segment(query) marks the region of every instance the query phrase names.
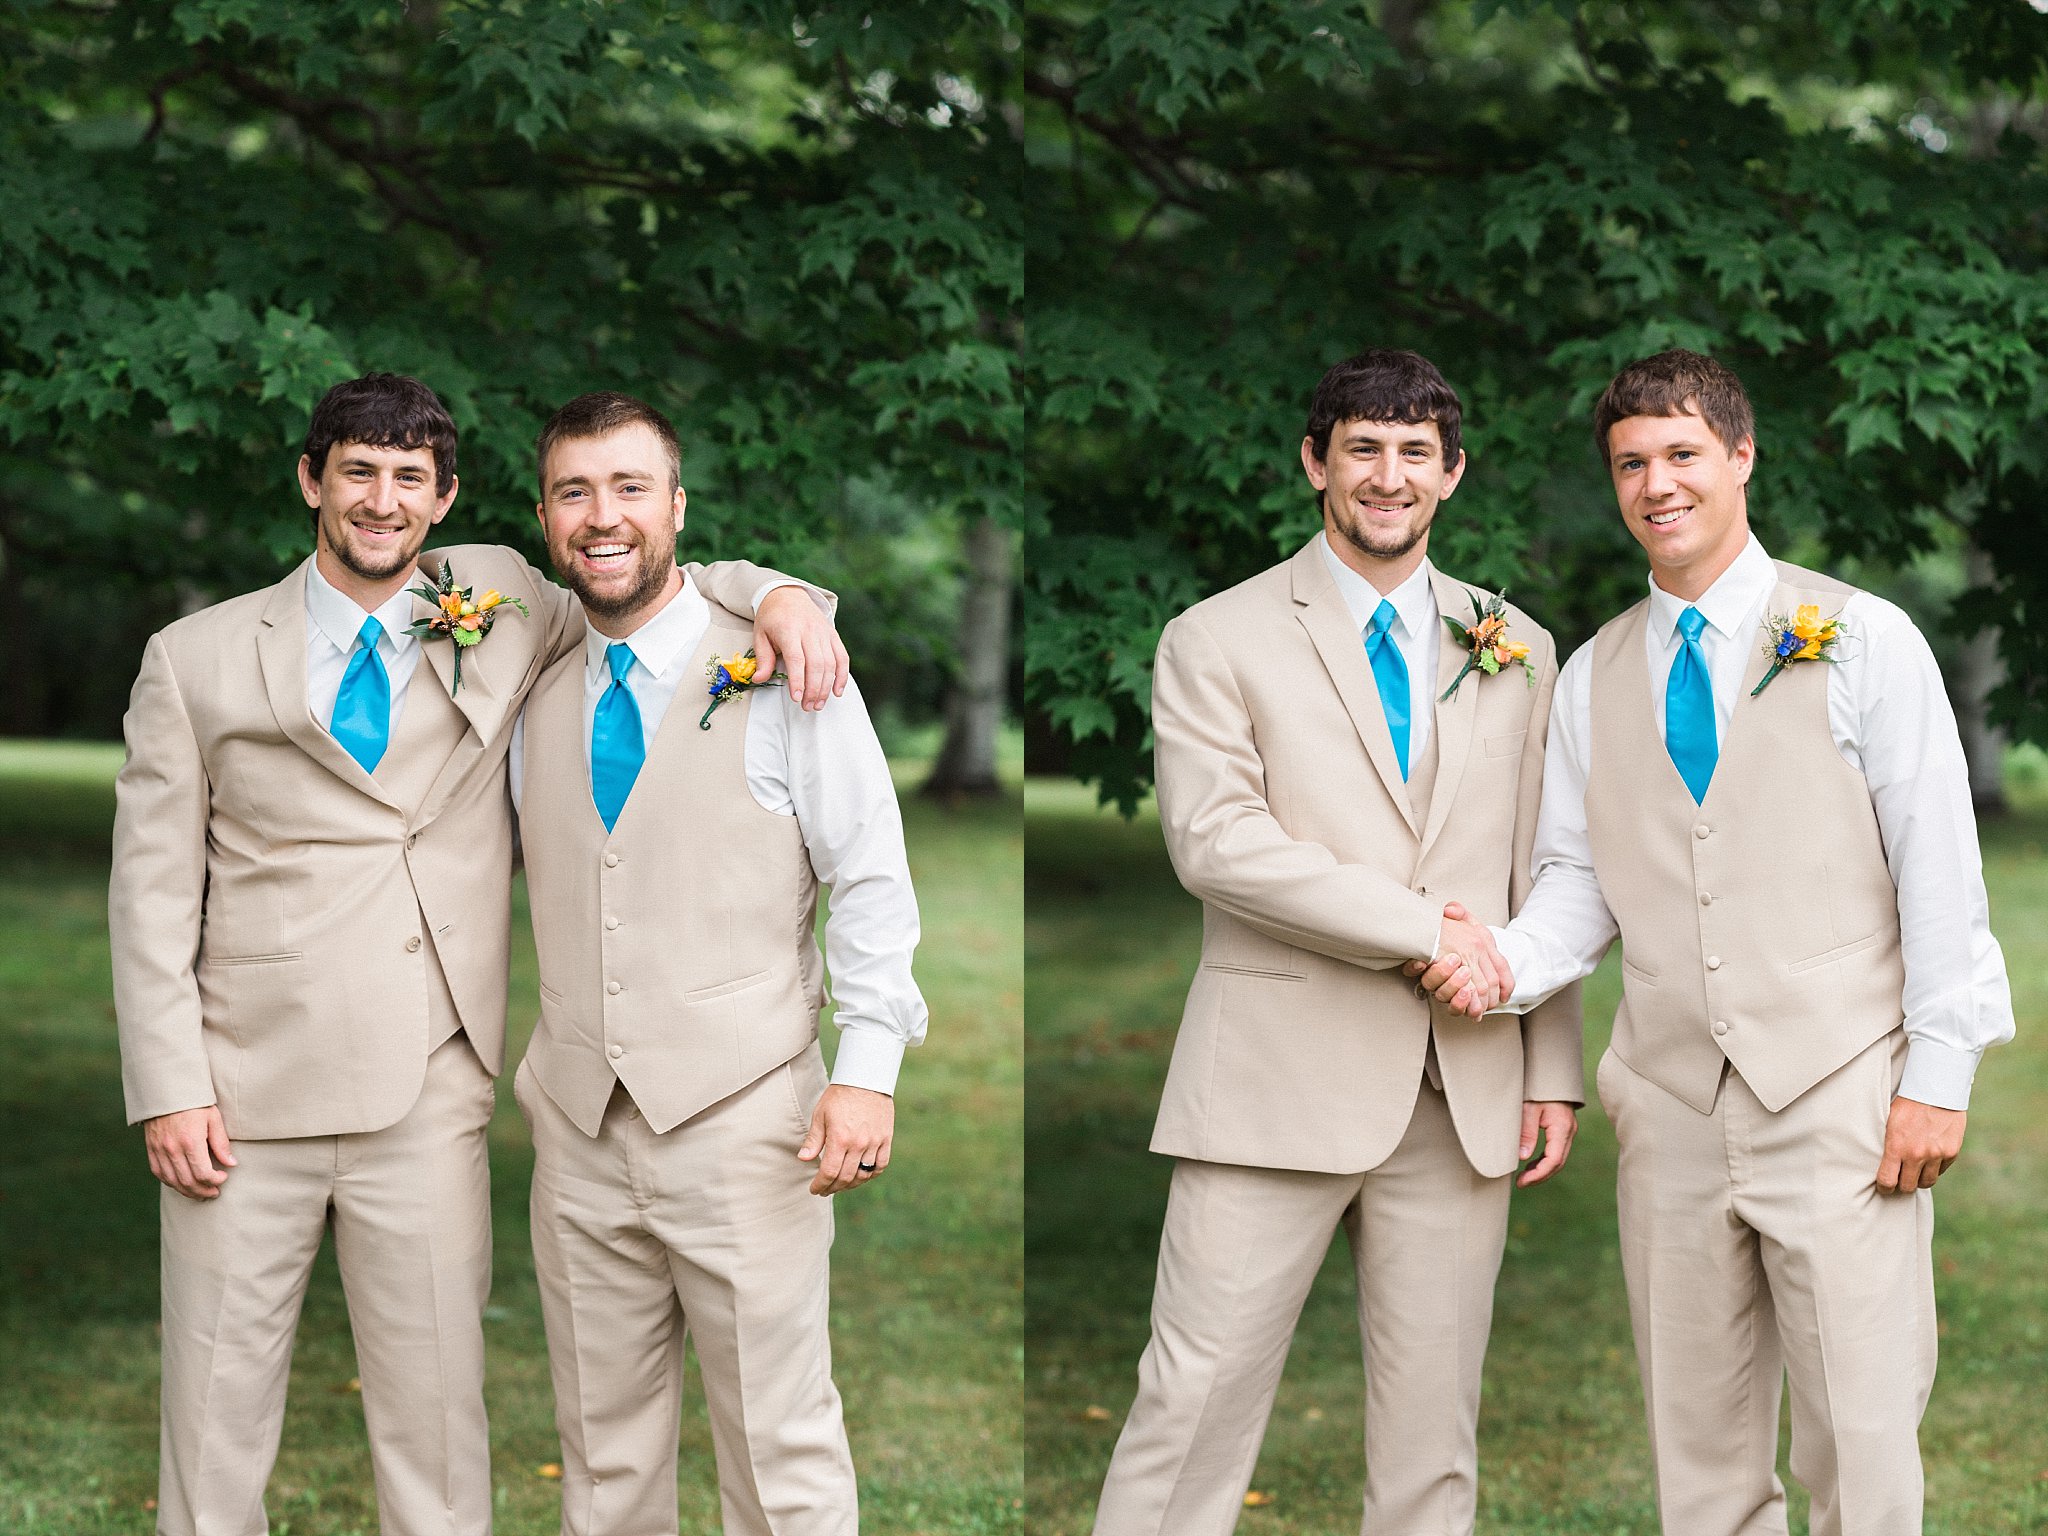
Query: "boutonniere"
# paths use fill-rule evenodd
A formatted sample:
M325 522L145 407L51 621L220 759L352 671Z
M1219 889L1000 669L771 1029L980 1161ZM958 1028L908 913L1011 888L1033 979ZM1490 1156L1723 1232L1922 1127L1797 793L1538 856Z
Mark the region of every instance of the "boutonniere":
M434 616L415 620L405 632L422 641L438 637L449 638L455 644L451 697L460 692L461 668L463 651L480 643L488 635L502 609L509 605L524 615L528 612L522 600L507 597L492 588L477 598L470 587L456 585L452 565L444 561L438 578L410 590L411 594L437 607Z
M1447 615L1442 617L1457 642L1468 651L1467 659L1439 700L1446 703L1454 696L1463 680L1475 667L1490 676L1513 664L1520 663L1527 676L1528 687L1535 687L1536 675L1528 657L1530 648L1527 643L1508 639L1508 622L1503 595L1495 595L1484 603L1475 595L1471 597L1475 621L1468 626Z
M710 702L699 721L700 729L710 729L711 714L723 703L750 688L768 687L785 680L787 675L779 670L764 679L757 679L758 662L755 650L750 647L744 652L722 660L714 658L707 666Z
M1845 635L1839 614L1823 621L1817 605L1800 605L1791 618L1773 614L1764 622L1765 652L1772 663L1750 695L1756 697L1788 666L1797 662L1815 659L1831 663L1841 660L1833 651Z

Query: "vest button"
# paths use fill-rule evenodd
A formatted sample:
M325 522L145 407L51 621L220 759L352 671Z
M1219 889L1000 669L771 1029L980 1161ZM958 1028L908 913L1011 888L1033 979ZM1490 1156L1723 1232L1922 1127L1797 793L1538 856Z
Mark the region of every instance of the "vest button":
M1716 1020L1712 1026L1712 1032L1717 1038L1729 1034L1730 1026L1726 1021Z
M619 921L616 916L607 916L604 921L604 925L607 930L616 930L619 925Z
M1712 905L1713 898L1710 892L1703 891L1699 893L1699 904L1704 907Z
M411 937L406 941L405 948L408 953L418 952L422 946L422 939L416 935Z
M1706 958L1706 967L1710 970L1718 970L1722 964L1721 958L1717 955L1711 955Z
M405 843L405 847L409 850L415 848L419 839L419 834L415 832L408 834Z
M1704 840L1710 836L1710 828L1704 824L1694 826L1694 834L1697 839Z
M606 991L608 995L616 995L620 993L622 989L620 983L614 980L606 983Z
M624 1053L623 1047L615 1044L608 1047L607 1053L609 1058L615 1060L620 1059Z
M616 867L619 862L619 856L613 852L607 852L604 856L604 863L607 868Z

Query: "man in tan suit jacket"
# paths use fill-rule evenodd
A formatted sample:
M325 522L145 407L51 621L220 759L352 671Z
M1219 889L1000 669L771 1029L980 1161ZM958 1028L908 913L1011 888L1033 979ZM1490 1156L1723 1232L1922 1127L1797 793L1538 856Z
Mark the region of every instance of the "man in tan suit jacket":
M1582 1085L1577 997L1566 995L1524 1019L1469 1019L1429 1005L1400 972L1406 960L1456 953L1485 990L1492 945L1443 909L1453 899L1484 921L1503 922L1525 893L1555 657L1550 637L1510 606L1498 675L1473 669L1441 700L1470 654L1443 625L1491 598L1426 564L1429 523L1463 471L1458 399L1433 366L1412 353L1381 351L1335 366L1319 384L1301 456L1323 506L1324 534L1290 559L1174 619L1162 636L1152 692L1160 818L1178 875L1204 905L1203 952L1176 1043L1152 1147L1177 1159L1161 1247L1150 1342L1097 1512L1096 1536L1221 1536L1236 1524L1296 1318L1336 1227L1354 1248L1367 1366L1365 1536L1472 1530L1476 1492L1476 1423L1481 1367L1515 1164L1546 1142L1523 1184L1549 1177L1567 1156Z
M375 374L334 387L315 410L297 473L314 521L316 553L277 585L203 610L151 637L125 724L129 756L119 779L109 915L128 1119L142 1124L151 1169L162 1182L163 1368L159 1531L169 1536L263 1531L262 1493L277 1450L295 1319L323 1229L331 1220L357 1349L382 1528L387 1536L467 1536L490 1529L491 1494L483 1403L481 1311L488 1291L490 1250L485 1131L503 1051L512 834L504 762L521 701L548 661L582 643L576 604L505 548L466 545L415 561L456 495L454 426L434 394L414 380ZM434 611L405 588L446 564L474 591L518 600L463 657L458 692L450 641L407 637L405 625ZM831 646L808 599L778 594L775 642L830 656ZM749 609L764 572L738 565L700 576L729 603Z

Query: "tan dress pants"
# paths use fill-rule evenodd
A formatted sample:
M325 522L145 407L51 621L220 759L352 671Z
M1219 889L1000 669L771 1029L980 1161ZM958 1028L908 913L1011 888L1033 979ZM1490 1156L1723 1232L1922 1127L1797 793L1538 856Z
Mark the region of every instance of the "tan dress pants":
M375 1133L231 1142L237 1161L217 1199L201 1201L162 1189L162 1420L158 1531L165 1536L259 1536L267 1527L262 1495L280 1442L293 1337L314 1258L330 1219L357 1355L382 1536L481 1536L491 1528L491 1484L483 1390L482 1311L489 1291L491 1250L486 1129L493 1108L493 1085L465 1035L457 1034L431 1053L420 1098L399 1123Z
M1339 1225L1347 1232L1354 1259L1367 1380L1365 1536L1464 1536L1474 1528L1477 1468L1476 1425L1493 1290L1505 1242L1511 1180L1476 1175L1459 1144L1443 1094L1424 1081L1405 1137L1384 1163L1364 1173L1339 1175L1182 1161L1175 1168L1160 1252L1149 1343L1139 1367L1139 1392L1114 1453L1096 1515L1095 1536L1223 1536L1236 1526L1301 1307Z
M693 1338L709 1410L726 1536L854 1536L858 1495L837 1392L831 1379L828 1317L832 1201L808 1193L814 1167L795 1158L827 1076L815 1042L805 1053L662 1135L652 1132L622 1087L615 1091L596 1138L583 1135L521 1065L514 1091L532 1129L537 1159L531 1198L532 1227L563 1454L564 1536L670 1536L678 1530L676 1483L684 1332Z
M1903 1067L1906 1039L1895 1031L1780 1111L1768 1112L1732 1068L1725 1074L1713 1110L1703 1116L1640 1075L1609 1050L1598 1067L1599 1094L1620 1143L1618 1203L1622 1255L1650 1432L1662 1526L1668 1536L1781 1536L1787 1529L1783 1489L1775 1474L1781 1385L1789 1372L1792 1397L1792 1472L1810 1492L1813 1536L1918 1536L1923 1488L1916 1433L1935 1375L1936 1340L1931 1261L1932 1193L1882 1195L1875 1187L1889 1106Z

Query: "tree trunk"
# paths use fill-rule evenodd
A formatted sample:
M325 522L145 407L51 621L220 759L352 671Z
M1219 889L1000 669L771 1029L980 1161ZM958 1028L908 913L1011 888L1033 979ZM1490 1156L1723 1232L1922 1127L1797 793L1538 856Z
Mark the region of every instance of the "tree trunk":
M946 704L946 735L931 772L920 793L941 800L998 795L1000 791L995 755L1005 699L1013 573L1013 534L990 517L982 517L969 525L964 540L968 571L960 597L959 664Z
M1950 693L1966 758L1972 801L1981 816L1998 816L2007 810L2003 781L2003 762L2008 733L1988 720L1987 697L2005 676L1995 628L1984 630L1969 638L1958 654ZM1987 586L1996 578L1990 557L1973 543L1964 557L1967 587Z

